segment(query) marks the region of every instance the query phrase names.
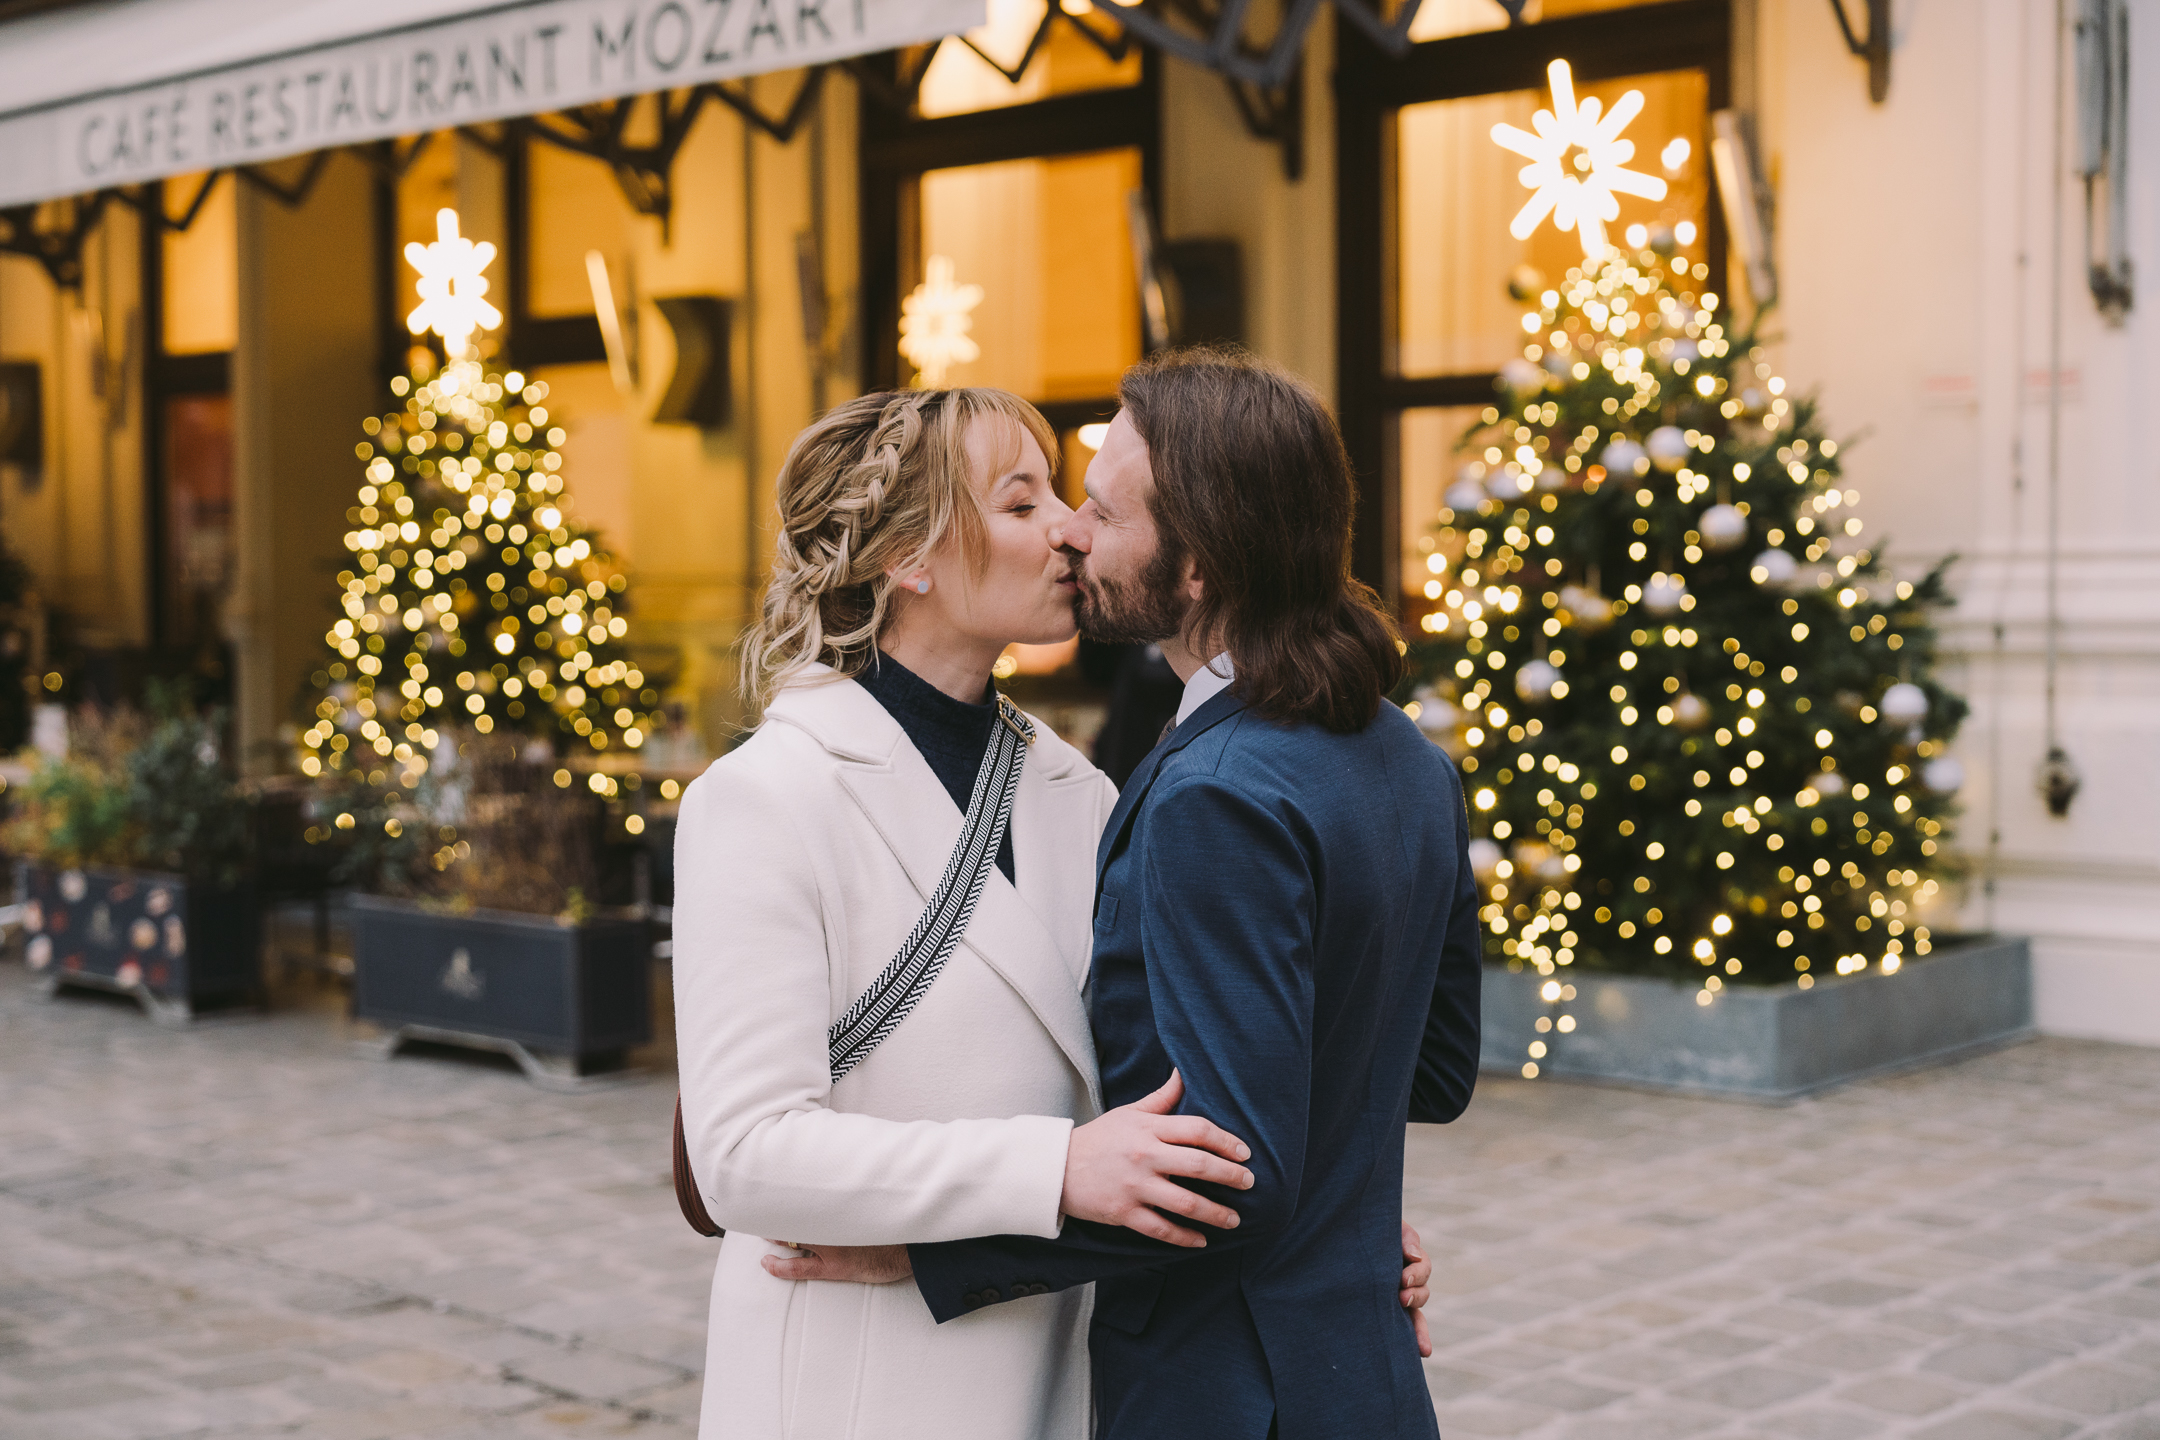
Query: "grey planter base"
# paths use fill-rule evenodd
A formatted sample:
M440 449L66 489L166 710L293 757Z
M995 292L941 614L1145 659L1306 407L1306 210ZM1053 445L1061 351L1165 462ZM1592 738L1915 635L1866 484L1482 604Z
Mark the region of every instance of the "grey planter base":
M437 1043L509 1056L536 1088L559 1093L578 1093L616 1085L641 1078L635 1071L623 1070L583 1073L574 1057L538 1054L518 1041L490 1035L418 1024L407 1024L376 1038L356 1041L356 1049L365 1058L388 1061L408 1042Z
M1548 1053L1537 1061L1540 1074L1779 1104L1871 1075L1947 1061L2033 1036L2030 948L2023 938L1983 937L1907 961L1897 973L1825 977L1807 990L1795 984L1728 987L1707 1007L1696 1002L1696 984L1562 969L1550 977L1577 989L1575 999L1551 1004L1540 997L1547 977L1490 966L1484 971L1482 1066L1519 1073L1534 1041L1544 1041ZM1538 1018L1575 1017L1574 1032L1536 1031Z

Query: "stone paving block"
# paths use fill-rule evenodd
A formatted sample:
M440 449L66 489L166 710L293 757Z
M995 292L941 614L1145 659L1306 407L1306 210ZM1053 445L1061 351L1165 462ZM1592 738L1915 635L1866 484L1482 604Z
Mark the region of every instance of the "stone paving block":
M2061 1358L2065 1351L1994 1334L1963 1336L1940 1348L1923 1361L1924 1370L1974 1383L2003 1384Z
M1526 1435L1553 1420L1553 1412L1539 1408L1480 1400L1436 1406L1442 1436L1451 1437L1459 1435L1509 1437Z
M2024 1386L2022 1393L2042 1403L2083 1415L2112 1415L2160 1400L2160 1373L2113 1364L2079 1364L2054 1372Z
M1793 1297L1815 1304L1847 1309L1872 1308L1903 1299L1912 1293L1911 1288L1854 1278L1842 1278L1796 1290Z
M1918 1375L1893 1373L1873 1376L1837 1391L1837 1399L1866 1409L1907 1416L1920 1416L1939 1411L1965 1398L1968 1392L1963 1388Z
M1777 1435L1794 1437L1798 1440L1863 1440L1868 1437L1886 1434L1889 1426L1882 1418L1853 1411L1806 1407L1768 1415L1753 1422L1757 1427Z
M1876 1369L1893 1363L1918 1347L1914 1337L1888 1329L1856 1329L1819 1332L1782 1352L1780 1358L1801 1366L1841 1371L1859 1371Z
M680 1374L636 1359L577 1349L536 1355L506 1369L506 1374L556 1391L603 1400L626 1400L681 1380Z
M2078 1422L2061 1417L2028 1412L1989 1409L1963 1412L1954 1418L1915 1432L1913 1440L2060 1440L2079 1428Z
M1750 1411L1780 1403L1823 1386L1823 1376L1766 1365L1738 1366L1676 1389L1674 1393L1686 1398L1724 1406L1733 1410Z
M2160 1440L2160 1415L2146 1415L2129 1419L2105 1429L2102 1440Z
M1541 1376L1517 1384L1500 1393L1500 1398L1517 1400L1570 1413L1579 1413L1598 1409L1626 1397L1626 1391L1586 1384L1563 1376Z

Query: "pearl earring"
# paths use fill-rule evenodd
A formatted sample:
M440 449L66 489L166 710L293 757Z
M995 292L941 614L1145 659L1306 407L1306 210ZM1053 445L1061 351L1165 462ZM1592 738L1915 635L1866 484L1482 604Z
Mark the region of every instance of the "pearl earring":
M926 577L921 577L914 582L913 587L918 594L927 594L931 587L931 581Z

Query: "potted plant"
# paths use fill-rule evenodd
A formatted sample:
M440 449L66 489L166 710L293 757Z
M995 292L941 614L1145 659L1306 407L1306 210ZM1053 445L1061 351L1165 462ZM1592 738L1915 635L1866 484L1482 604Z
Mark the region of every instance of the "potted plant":
M249 876L248 802L222 761L220 713L195 714L171 691L157 691L151 719L128 711L79 713L66 759L47 759L23 788L5 832L5 847L16 857L26 962L49 992L65 984L130 994L159 1022L185 1022L199 1008L260 993L260 915Z
M598 846L604 810L601 798L536 749L532 759L514 742L468 733L437 747L438 763L414 789L379 789L354 780L326 793L323 837L347 836L346 874L369 888L353 900L356 1017L382 1028L378 1051L387 1057L410 1039L456 1044L508 1054L539 1084L565 1084L618 1065L627 1049L650 1040L650 934L642 915L597 908Z

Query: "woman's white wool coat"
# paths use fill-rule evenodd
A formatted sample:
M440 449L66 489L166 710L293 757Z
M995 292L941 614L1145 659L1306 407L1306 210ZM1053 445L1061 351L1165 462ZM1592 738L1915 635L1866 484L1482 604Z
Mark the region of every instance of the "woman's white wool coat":
M895 720L860 686L817 666L777 694L756 733L684 792L678 832L674 967L683 1113L691 1162L712 1217L725 1228L713 1281L701 1430L702 1440L1086 1440L1092 1425L1086 1338L1092 1287L1010 1301L937 1326L911 1282L879 1286L778 1281L757 1263L781 1241L858 1245L934 1241L997 1233L1055 1235L1069 1129L1100 1108L1094 1051L1081 994L1089 962L1095 845L1117 796L1108 780L1038 720L1010 819L1018 889L993 870L964 938L921 1003L869 1058L836 1084L828 1076L827 1030L900 948L936 887L961 828L962 813Z

